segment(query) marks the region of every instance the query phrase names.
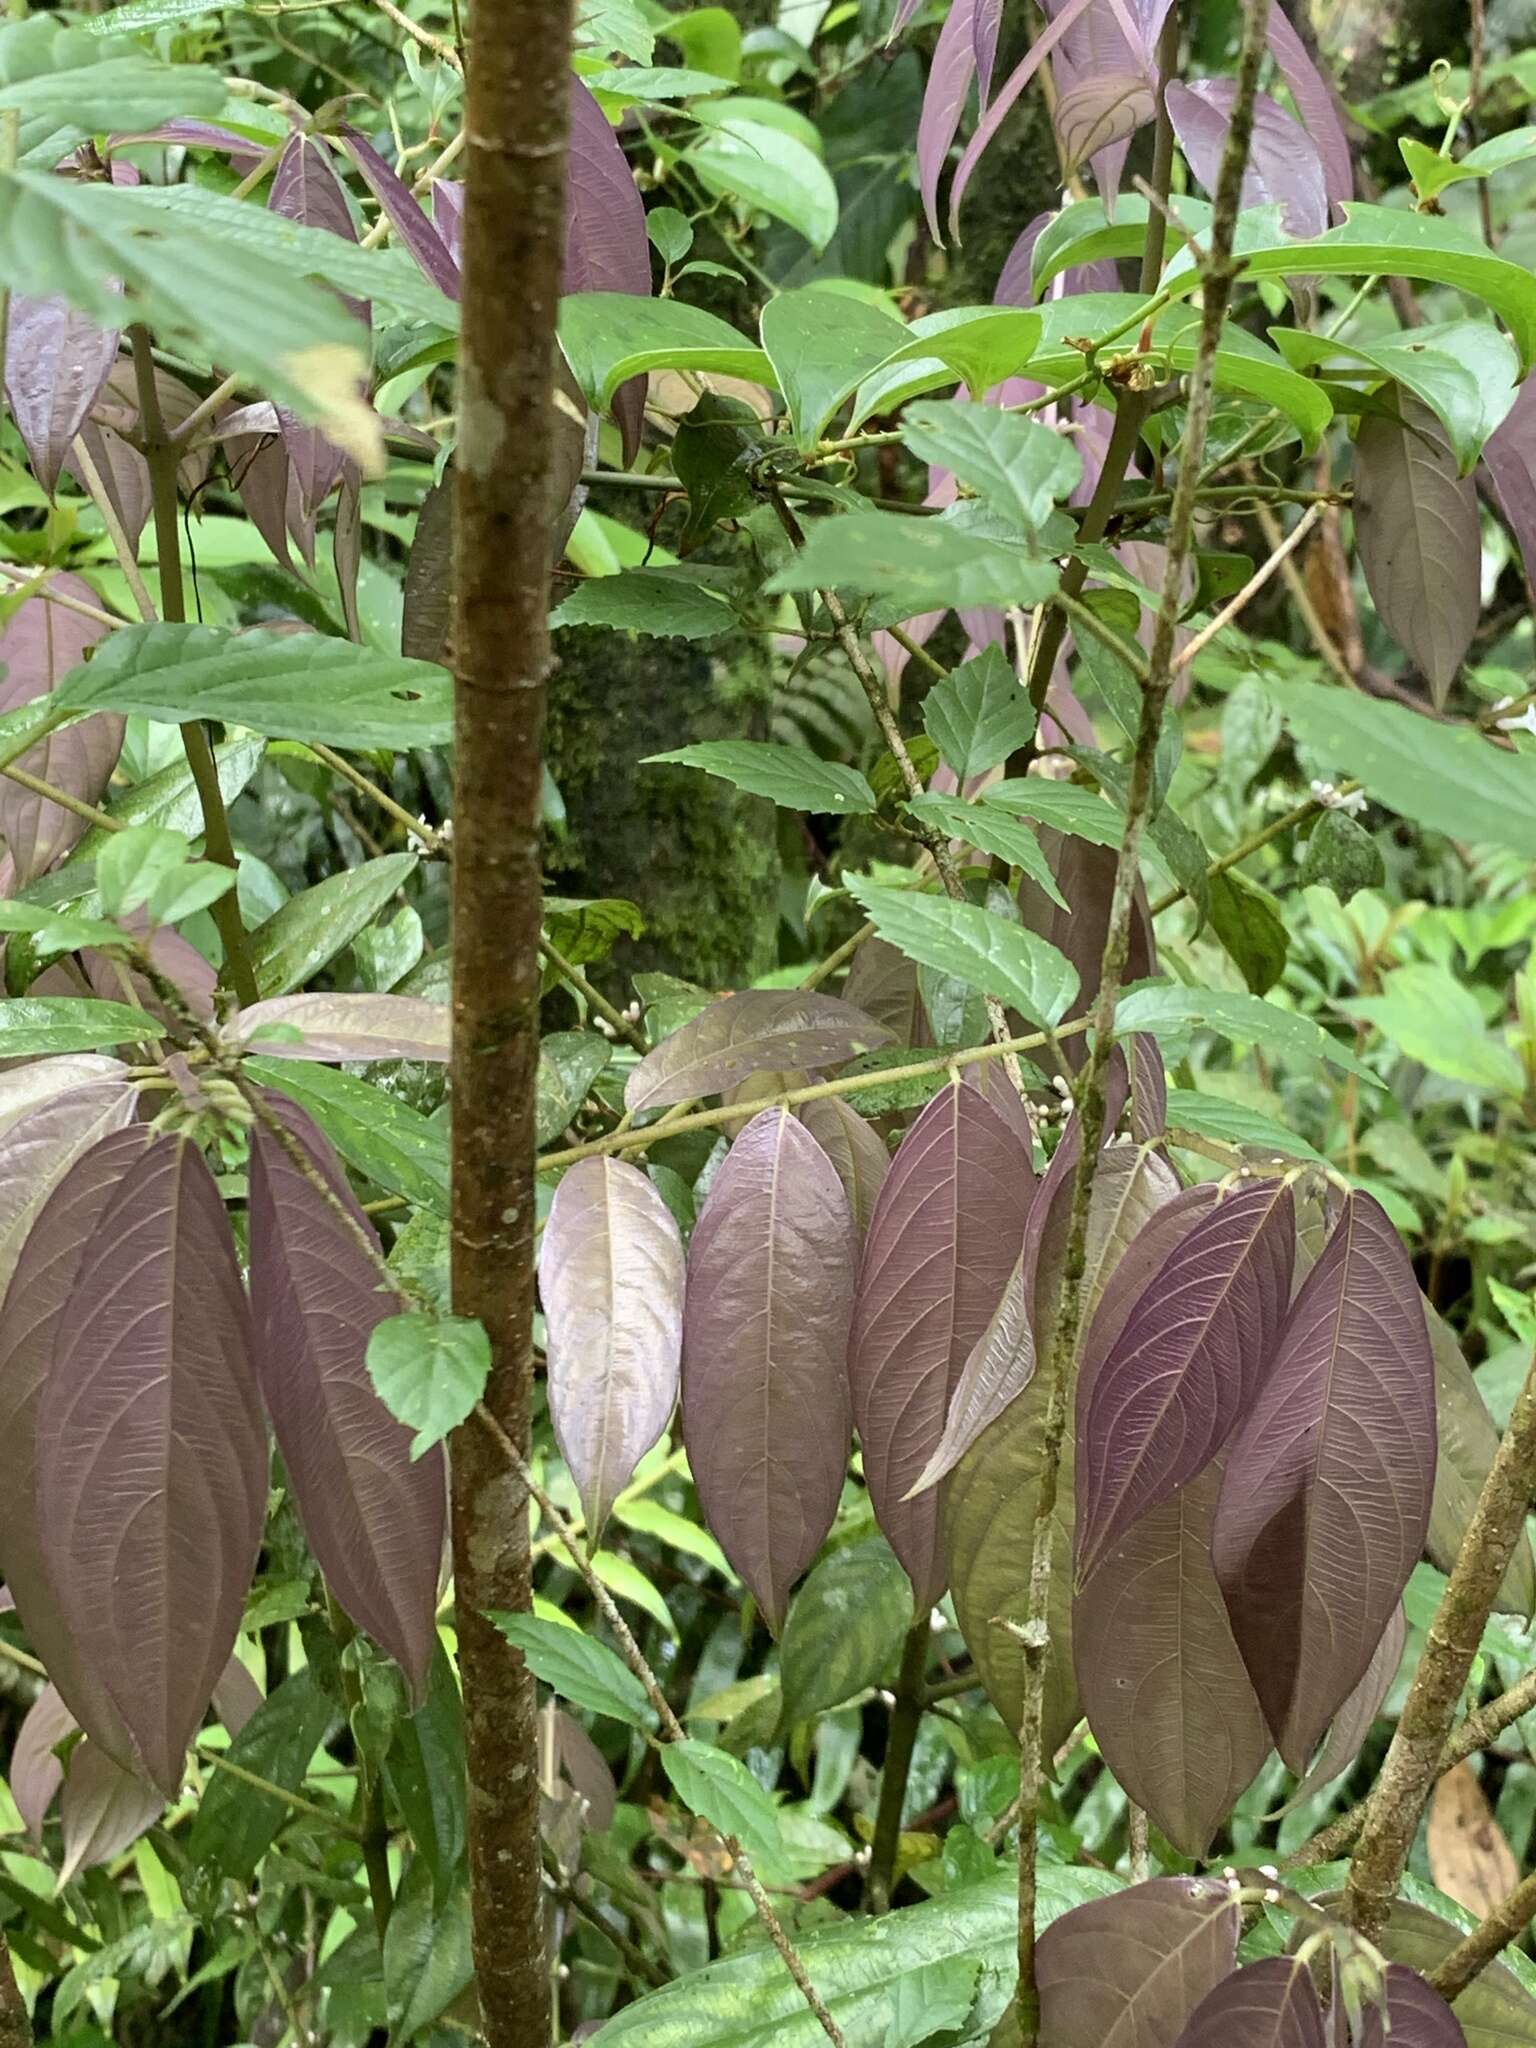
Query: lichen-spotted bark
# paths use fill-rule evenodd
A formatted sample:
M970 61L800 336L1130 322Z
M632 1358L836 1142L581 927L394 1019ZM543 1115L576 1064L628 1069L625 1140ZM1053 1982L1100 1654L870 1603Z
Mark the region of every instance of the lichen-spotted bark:
M513 1442L527 1450L534 1278L534 1083L538 1049L541 739L549 653L546 619L553 538L548 506L563 415L553 405L555 320L562 262L571 8L568 0L499 0L476 9L465 108L466 191L456 512L454 911L453 1309L487 1328L494 1358L485 1402ZM548 2048L551 2004L543 1935L533 1681L521 1658L484 1618L530 1604L527 1500L489 1432L472 1417L452 1442L455 1595L467 1738L471 1891L481 2020L489 2048Z

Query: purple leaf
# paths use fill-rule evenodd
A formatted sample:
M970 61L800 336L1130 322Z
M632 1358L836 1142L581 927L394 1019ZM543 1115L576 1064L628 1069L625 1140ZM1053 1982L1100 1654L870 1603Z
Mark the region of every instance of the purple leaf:
M11 300L5 355L5 387L12 414L38 483L52 497L65 456L99 396L118 356L118 334L101 328L59 298L38 300L18 293Z
M278 561L285 569L293 566L287 545L291 537L299 546L308 567L315 567L314 519L305 515L298 484L290 464L277 409L266 401L228 409L218 416L218 434L225 443L231 478L245 510Z
M332 538L332 560L347 636L356 646L364 643L358 599L358 580L362 560L361 473L356 463L349 456L342 464Z
M807 1567L831 1525L841 1491L851 1434L846 1360L859 1246L847 1199L827 1157L798 1122L782 1110L766 1110L753 1119L716 1173L690 1245L682 1372L683 1432L691 1469L707 1522L776 1634L783 1624L790 1586Z
M1286 232L1303 239L1322 235L1329 223L1329 202L1321 156L1303 128L1267 94L1259 93L1255 101L1253 137L1240 200L1243 208L1280 203ZM1235 81L1203 79L1187 85L1174 81L1167 87L1166 104L1181 148L1198 182L1214 195L1236 91Z
M988 1060L971 1063L960 1071L960 1084L977 1092L1013 1131L1033 1162L1034 1136L1027 1105L1007 1076L1001 1061Z
M124 1178L153 1143L149 1127L138 1123L101 1141L65 1174L46 1202L25 1242L0 1313L0 1433L17 1473L35 1472L38 1407L52 1367L57 1327L75 1291L83 1253ZM77 1642L60 1610L41 1544L39 1488L29 1484L0 1489L0 1565L30 1640L75 1719L113 1753L133 1757L133 1741L111 1697L105 1675ZM55 1061L5 1077L9 1082L43 1074Z
M355 244L357 235L346 193L336 173L328 149L312 136L296 132L284 147L273 178L268 203L270 211L307 226L323 229ZM340 479L347 461L343 451L318 430L278 407L285 442L306 515L311 517ZM347 309L365 326L369 322L369 308L354 298L338 293Z
M135 140L169 142L189 147L215 150L228 155L233 168L243 177L261 161L265 153L262 146L249 138L214 124L187 117L177 117L149 130L138 131Z
M1365 1673L1333 1718L1322 1750L1282 1811L1291 1811L1352 1766L1397 1675L1406 1638L1406 1618L1401 1605L1395 1611Z
M935 46L921 110L917 139L917 154L924 211L933 240L942 247L943 237L938 218L937 193L945 162L959 126L977 69L977 0L953 0ZM995 22L992 33L995 50Z
M1139 1518L1197 1476L1218 1455L1253 1400L1289 1304L1295 1244L1294 1205L1287 1185L1263 1181L1239 1187L1196 1223L1152 1278L1090 1386L1080 1383L1078 1401L1078 1573L1086 1580L1111 1543Z
M462 182L441 178L434 181L430 189L433 208L433 220L451 256L456 263L462 262L464 188Z
M573 75L570 86L570 136L567 179L567 211L563 293L612 291L648 297L652 289L650 253L642 201L616 133L587 86ZM638 376L616 391L611 410L621 429L625 459L630 460L639 447L647 382Z
M80 664L109 628L38 595L23 600L0 631L0 713L8 712L51 692L63 675ZM20 756L16 765L89 804L95 804L105 790L121 751L125 721L119 716L100 712L42 740ZM27 885L77 844L87 828L87 821L53 801L39 797L11 780L0 783L0 829L15 863L17 888ZM79 576L63 574L52 577L49 590L92 604L100 604L95 590Z
M263 1530L268 1474L267 1443L252 1366L249 1314L222 1201L201 1153L184 1138L160 1137L127 1167L80 1257L75 1284L55 1326L53 1360L36 1411L36 1486L47 1511L41 1538L63 1625L108 1690L136 1745L144 1770L171 1797L179 1790L186 1750L233 1646Z
M1059 95L1053 118L1061 146L1064 170L1069 174L1090 157L1120 141L1126 140L1156 115L1154 83L1142 71L1119 71L1074 78Z
M1323 2014L1309 1968L1295 1956L1273 1956L1250 1963L1215 1986L1200 2003L1175 2044L1175 2048L1326 2048Z
M64 1886L81 1871L110 1862L160 1818L168 1796L142 1778L123 1769L87 1736L72 1748L65 1774L61 1806L63 1859L58 1882Z
M974 0L972 24L973 43L980 110L984 113L990 96L997 47L1003 12L1003 0Z
M1130 1040L1131 1089L1131 1133L1138 1143L1150 1143L1162 1138L1166 1130L1167 1104L1167 1083L1161 1052L1156 1039L1145 1033L1133 1034Z
M1172 2041L1200 2001L1233 1970L1241 1916L1220 1880L1182 1877L1154 1879L1085 1904L1055 1919L1040 1937L1036 1959L1042 2038L1053 2048L1151 2048L1151 2044Z
M455 302L460 298L461 278L459 267L440 233L412 192L377 149L353 126L345 123L338 132L338 139L382 208L402 245L410 252L424 276Z
M1299 1775L1328 1723L1365 1673L1424 1545L1437 1460L1433 1363L1416 1280L1398 1235L1374 1198L1355 1190L1289 1310L1264 1387L1231 1445L1212 1549L1236 1635L1282 1757Z
M152 497L147 461L124 436L137 434L140 420L135 369L128 356L120 356L97 400L92 417L81 427L79 436L102 479L105 492L131 541L137 543L151 511ZM198 395L168 371L156 369L156 387L164 424L174 434L200 402ZM210 464L206 449L186 455L177 469L178 485L182 500L190 500L206 481ZM63 468L85 485L72 451L63 459Z
M877 1199L892 1163L883 1139L849 1103L835 1096L803 1103L795 1113L828 1156L846 1192L860 1237L867 1232Z
M1066 4L1041 34L995 96L962 155L950 190L949 232L958 239L960 204L977 163L1041 62L1096 0L1066 0Z
M129 1124L135 1114L139 1092L122 1067L117 1074L63 1091L20 1116L0 1137L0 1292L8 1287L28 1234L52 1190L77 1160L101 1139Z
M396 1659L419 1699L436 1640L435 1607L444 1536L445 1468L440 1449L412 1462L411 1433L389 1413L374 1388L365 1360L369 1336L400 1308L359 1239L378 1245L329 1142L301 1109L274 1094L264 1098L346 1213L350 1229L265 1124L252 1131L250 1175L250 1264L256 1369L309 1545L336 1598L352 1620Z
M187 1008L203 1019L213 1018L217 971L191 943L172 927L162 926L151 931L147 912L141 908L120 916L116 922L146 945L149 957L158 974L177 988ZM93 991L105 1000L123 1000L122 962L89 948L78 956ZM147 978L135 969L128 969L128 982L134 997L146 1011L170 1025L176 1022Z
M1331 87L1317 69L1295 29L1278 2L1271 6L1267 27L1268 45L1293 99L1298 115L1321 159L1328 200L1336 207L1354 197L1354 182L1350 150Z
M445 1005L416 998L388 994L304 993L264 1000L239 1013L235 1027L241 1046L253 1045L263 1056L333 1062L397 1059L445 1062L449 1055L449 1014ZM292 1041L264 1035L275 1028L299 1030L303 1037Z
M898 5L887 38L887 43L895 39L905 28L921 6L923 0L898 0Z
M594 1545L615 1500L671 1418L679 1387L685 1272L684 1252L677 1225L657 1190L638 1168L622 1161L598 1158L578 1162L559 1183L542 1237L538 1272L547 1331L548 1395L556 1438L581 1500L590 1543Z
M1383 1986L1387 2025L1383 2026L1380 2007L1369 2008L1356 2038L1358 2048L1397 2048L1467 2048L1467 2035L1453 2009L1421 1975L1401 1963L1390 1963L1384 1974Z
M212 1701L214 1712L231 1737L236 1737L253 1715L264 1703L264 1696L255 1679L237 1655L232 1654L213 1692Z
M1381 414L1363 419L1356 442L1354 465L1356 543L1366 583L1383 625L1425 675L1436 706L1443 706L1471 642L1480 614L1480 522L1474 480L1459 475L1456 456L1442 426L1427 407L1401 391L1402 424Z
M712 1003L673 1032L639 1062L625 1086L625 1107L633 1114L706 1095L720 1094L760 1071L833 1066L888 1042L893 1033L845 1000L812 992L796 990L751 990L728 996Z
M1528 377L1521 385L1512 408L1484 446L1481 458L1498 502L1520 548L1528 576L1536 577L1536 381Z
M25 1716L18 1730L6 1777L15 1805L32 1840L40 1844L46 1815L63 1782L63 1765L54 1753L56 1746L79 1727L54 1684L46 1683Z
M1060 950L1078 972L1080 993L1069 1015L1076 1017L1090 1013L1098 990L1117 860L1117 849L1048 830L1041 830L1039 839L1069 910L1065 912L1027 877L1020 883L1019 900L1023 924ZM1145 891L1138 885L1132 924L1130 950L1124 978L1127 984L1154 976L1159 969ZM1061 1057L1074 1072L1085 1058L1085 1040L1079 1034L1061 1041Z
M932 1033L921 999L916 965L886 941L872 935L859 948L845 984L844 1000L883 1029L895 1042L915 1049L933 1044Z
M1477 1380L1454 1335L1439 1314L1425 1302L1426 1319L1434 1359L1438 1447L1435 1488L1425 1549L1431 1562L1448 1574L1453 1568L1497 1449L1500 1433L1489 1412ZM1504 1577L1497 1603L1502 1611L1524 1618L1536 1607L1536 1571L1528 1538L1523 1535Z
M917 1612L931 1608L943 1594L945 1580L938 1540L938 1498L929 1491L912 1500L906 1496L943 1437L950 1399L965 1362L997 1307L1022 1243L1035 1183L1029 1149L974 1089L951 1085L928 1104L903 1140L878 1200L860 1266L849 1366L854 1416L876 1519L912 1580Z
M1032 267L1035 244L1044 228L1056 217L1052 211L1039 214L1019 236L1004 261L993 295L993 303L1028 309L1036 304L1032 280ZM1106 260L1070 268L1059 278L1060 296L1072 297L1080 293L1118 290L1118 275L1114 261ZM1041 394L1043 387L1031 385L1020 396L1021 401ZM1091 493L1093 478L1083 480ZM1015 380L1022 385L1028 380Z

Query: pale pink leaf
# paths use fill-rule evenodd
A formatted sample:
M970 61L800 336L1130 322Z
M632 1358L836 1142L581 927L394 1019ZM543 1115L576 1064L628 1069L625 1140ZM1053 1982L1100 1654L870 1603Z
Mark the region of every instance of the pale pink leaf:
M450 1013L445 1005L407 996L316 992L266 999L239 1013L236 1026L240 1044L269 1057L335 1062L399 1059L444 1062L449 1058ZM290 1029L303 1034L296 1040L278 1034Z

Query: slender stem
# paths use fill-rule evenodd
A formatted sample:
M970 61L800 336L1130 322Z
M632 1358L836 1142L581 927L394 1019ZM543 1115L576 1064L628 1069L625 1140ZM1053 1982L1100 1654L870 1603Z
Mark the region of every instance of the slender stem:
M1453 2002L1504 1949L1522 1937L1536 1914L1536 1872L1526 1878L1429 1973L1429 1981L1448 2002Z
M391 0L373 0L373 4L393 23L441 62L462 74L464 68L457 52L452 45L433 34L413 19Z
M341 1684L348 1711L356 1757L359 1823L355 1830L360 1841L375 1930L382 1952L393 1909L394 1900L389 1865L389 1835L380 1775L363 1749L359 1728L363 1720L364 1706L360 1680L346 1653L358 1632L327 1586L326 1593L327 1613L339 1656Z
M1281 571L1291 601L1323 661L1342 684L1352 690L1359 688L1357 678L1328 630L1294 561L1287 556L1282 562ZM1254 506L1254 514L1267 545L1274 551L1282 546L1281 528L1267 504L1259 503Z
M118 564L127 582L142 622L153 623L158 615L139 567L134 549L122 525L100 472L83 437L77 435L72 448L73 461L100 516Z
M543 1851L545 1878L550 1890L557 1899L612 1947L636 1979L657 1988L670 1981L666 1971L623 1933L612 1926L604 1919L590 1899L590 1881L583 1878L576 1880L587 1887L587 1891L580 1890L562 1875L552 1853L546 1845Z
M1284 563L1310 532L1321 516L1324 508L1320 505L1315 505L1305 512L1291 532L1257 569L1230 601L1195 635L1177 655L1173 665L1176 672L1189 665L1203 650L1247 605Z
M650 1049L647 1037L638 1024L619 1010L591 984L575 965L564 958L545 937L540 938L540 953L555 971L613 1031L643 1055Z
M925 1611L916 1616L906 1638L892 1707L866 1891L870 1910L877 1914L888 1911L899 1847L902 1818L911 1763L922 1716L928 1701L923 1680L931 1642L930 1615Z
M1137 644L1126 640L1094 612L1090 606L1064 591L1058 590L1048 602L1057 607L1076 625L1086 631L1117 656L1139 682L1145 682L1148 672L1148 662Z
M101 608L52 587L50 579L61 571L49 569L41 578L18 569L7 563L0 563L0 577L14 588L109 628L120 628L126 623L123 619Z
M368 798L410 836L416 839L432 857L446 858L450 851L449 842L442 833L414 816L389 793L374 783L341 754L324 743L309 741L305 744L317 758Z
M34 794L58 805L95 826L113 831L124 830L123 822L67 791L31 774L14 763L0 764L0 774Z
M177 472L180 458L176 443L167 431L159 397L150 335L141 324L129 329L134 362L143 450L150 474L163 617L172 622L185 622L186 612L180 546ZM180 727L184 750L202 811L206 858L235 872L238 865L207 727L201 720L187 720ZM247 1005L257 1002L259 994L236 890L232 888L212 905L212 915L223 947L224 961L220 979Z
M258 1791L311 1818L322 1822L335 1832L354 1839L361 1839L360 1831L341 1816L280 1785L273 1783L232 1760L223 1751L208 1747L200 1737L194 1744L198 1754L206 1763Z
M1149 1821L1146 1809L1133 1802L1129 1802L1127 1812L1129 1873L1131 1884L1145 1883L1150 1873Z
M830 955L807 971L800 984L803 989L815 989L848 963L867 940L875 934L875 926L868 921Z

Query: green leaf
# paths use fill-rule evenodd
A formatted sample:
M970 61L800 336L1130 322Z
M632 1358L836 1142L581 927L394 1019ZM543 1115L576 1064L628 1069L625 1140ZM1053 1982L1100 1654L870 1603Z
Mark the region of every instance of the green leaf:
M812 1980L849 2044L883 2044L902 1981L937 1963L972 1958L981 1964L976 2005L967 2022L970 2040L982 2043L1011 1997L1016 1975L1017 1881L1010 1870L984 1882L875 1919L849 1919L799 1935L795 1944ZM823 2037L774 1951L757 1943L643 1997L611 2018L596 2035L592 2048L813 2048ZM1121 1880L1104 1871L1043 1861L1038 1876L1037 1925L1041 1930L1073 1907L1120 1889Z
M299 1791L314 1755L339 1715L308 1667L279 1684L245 1724L228 1749L229 1762L283 1790ZM292 1809L285 1801L254 1789L248 1780L211 1767L187 1836L186 1852L191 1864L242 1884L247 1884Z
M654 50L655 32L634 0L582 0L577 16L575 40L582 48L594 48L606 54L619 54L638 64L649 64Z
M415 1851L430 1863L434 1880L434 1896L440 1904L446 1900L463 1858L466 1839L465 1749L463 1708L453 1664L441 1639L434 1648L425 1703L398 1724L385 1766L389 1787L409 1831Z
M1150 203L1141 196L1122 194L1116 198L1114 220L1108 219L1102 200L1085 200L1063 207L1043 228L1031 253L1032 287L1035 297L1043 299L1048 285L1065 269L1102 260L1122 260L1143 253ZM1211 204L1192 196L1180 197L1176 216L1168 216L1168 231L1181 242L1210 225Z
M135 712L170 723L212 718L266 734L363 750L441 746L452 738L452 682L448 672L435 664L382 654L373 648L315 634L242 633L196 625L162 624L124 628L104 639L89 662L63 676L54 694L56 703L85 709Z
M902 419L903 443L921 460L950 471L995 511L1029 531L1037 530L1048 518L1056 501L1066 498L1082 476L1082 458L1070 440L1038 422L985 405L953 401L908 407Z
M1371 834L1343 809L1324 809L1307 841L1298 877L1303 886L1322 885L1331 888L1341 902L1348 902L1360 889L1380 887L1385 879L1385 862L1380 848Z
M805 748L772 742L705 742L646 757L641 765L670 764L692 766L753 794L764 796L784 808L817 813L849 814L873 811L876 807L873 791L860 773L839 763L824 761Z
M512 1645L521 1650L531 1671L557 1694L582 1709L611 1717L635 1728L653 1728L656 1719L643 1686L612 1650L584 1631L537 1619L531 1614L492 1612L488 1617Z
M588 578L577 586L550 617L551 627L596 626L622 629L658 637L676 637L689 640L715 638L736 628L737 618L730 605L687 576L665 569L625 569L616 574Z
M668 206L650 208L646 216L647 237L667 264L674 264L686 256L693 243L694 235L692 225L680 210Z
M397 1895L384 1941L384 1984L390 2021L390 2042L403 2044L418 2040L427 2048L426 2030L467 1990L474 1977L468 1888L457 1886L439 1911L430 1874L424 1860L409 1865Z
M569 294L561 300L559 338L574 378L593 406L606 411L617 388L632 376L660 368L729 375L767 384L773 379L767 355L719 318L675 299L656 299L609 292Z
M594 1081L608 1063L612 1049L610 1043L592 1032L555 1033L541 1040L535 1088L536 1142L541 1146L552 1142L574 1118Z
M100 14L88 17L81 25L85 32L100 37L134 34L163 26L173 25L208 14L226 12L243 5L243 0L125 0Z
M770 1797L742 1763L722 1751L694 1738L663 1745L660 1758L672 1787L685 1806L727 1836L736 1838L753 1855L771 1856L781 1848L777 1812Z
M0 1002L0 1059L56 1053L111 1050L119 1046L163 1037L162 1027L147 1013L120 1003L77 998L23 996Z
M1488 320L1462 319L1393 333L1369 342L1347 343L1295 329L1272 329L1276 346L1297 369L1316 369L1326 380L1358 383L1361 389L1377 389L1386 377L1415 394L1442 421L1463 475L1471 470L1483 445L1507 415L1515 400L1519 361L1512 342Z
M707 131L684 152L682 158L708 192L770 214L796 230L818 251L823 250L837 230L839 208L837 189L822 159L795 135L757 120L704 103L692 109L697 119L709 121Z
M982 801L1012 813L1030 817L1043 826L1099 845L1119 847L1125 826L1121 813L1092 792L1075 785L1037 777L1006 779L982 792Z
M730 91L732 81L703 71L679 67L648 67L629 65L582 73L584 81L610 118L637 104L663 103ZM690 242L685 242L678 254L685 254Z
M912 1588L905 1572L884 1538L876 1537L836 1549L815 1567L793 1599L781 1641L780 1662L785 1729L852 1698L867 1687L888 1681L899 1657L902 1640L912 1623Z
M1283 720L1275 695L1255 676L1245 676L1227 698L1221 714L1221 781L1242 795L1271 756L1281 736Z
M1409 1058L1450 1079L1476 1089L1520 1098L1524 1087L1523 1069L1514 1052L1488 1031L1476 996L1445 968L1418 961L1391 971L1383 978L1380 994L1341 1002L1340 1009L1375 1025Z
M1052 594L1060 580L1055 563L1021 542L1007 543L975 534L947 517L918 519L894 513L872 510L819 520L810 527L804 547L768 583L770 593L834 588L902 600L897 619L946 608L1033 606Z
M639 907L623 898L569 899L550 896L543 899L544 921L549 941L572 965L583 965L606 958L620 938L641 936L646 928Z
M964 2028L974 2000L981 1964L977 1958L966 1956L929 1964L896 1982L892 2013L882 2048L922 2048L940 2034L948 2035Z
M978 402L992 386L1020 370L1030 360L1042 333L1041 313L998 307L959 307L921 317L909 325L909 340L863 382L856 395L851 424L856 430L871 414L896 411L910 397L961 381Z
M185 836L155 826L138 826L114 835L103 847L95 863L96 884L102 910L109 917L116 917L145 905L163 880L188 864L192 850Z
M1313 756L1360 781L1370 795L1411 822L1472 844L1499 845L1536 858L1536 757L1497 746L1473 727L1444 724L1398 704L1322 685L1287 680L1282 701L1286 719Z
M117 795L105 807L110 815L129 825L149 822L193 838L201 835L203 827L201 804L190 768L182 759ZM232 804L250 782L266 750L266 739L253 736L225 742L213 750L220 790L226 804ZM91 863L113 836L105 827L95 827L82 839L70 863L55 873L63 874L72 863Z
M1039 841L1029 827L1007 816L996 806L942 796L928 795L907 801L906 808L921 820L953 837L1020 868L1054 901L1068 909Z
M1409 174L1421 198L1430 200L1450 185L1468 179L1482 178L1536 155L1536 128L1527 127L1500 134L1468 151L1460 160L1453 160L1410 138L1399 138L1399 147Z
M848 890L864 908L880 935L910 959L955 976L1018 1009L1029 1022L1047 1030L1061 1020L1079 991L1078 972L1054 946L1004 917L977 906L912 891L878 887L859 875L848 878Z
M331 876L286 902L249 936L250 961L262 997L285 994L301 986L356 938L398 891L418 864L414 852L379 857Z
M1236 1146L1254 1146L1284 1156L1312 1160L1321 1158L1312 1146L1274 1120L1242 1104L1218 1096L1189 1090L1169 1089L1166 1119L1170 1133L1187 1132Z
M1288 953L1288 935L1277 902L1267 890L1231 869L1209 879L1209 919L1220 941L1239 968L1251 993L1261 997L1282 978Z
M923 726L963 788L967 781L1002 763L1031 738L1035 728L1035 711L1007 656L996 646L986 648L930 688L923 702Z
M366 1362L376 1392L398 1421L416 1432L411 1447L411 1457L416 1460L465 1420L483 1394L491 1363L490 1343L482 1324L469 1318L408 1311L385 1319L375 1327L367 1345Z
M743 400L704 392L680 424L672 446L673 469L689 495L689 516L678 544L686 556L723 520L743 517L756 503L750 473L766 447L763 420Z
M130 942L127 934L117 925L103 920L61 912L32 902L0 901L0 931L26 933L29 940L28 957L37 964L64 953L92 947L101 948L121 947Z
M1374 1082L1377 1077L1346 1048L1310 1019L1250 995L1161 984L1136 988L1122 998L1116 1012L1116 1036L1147 1030L1155 1036L1177 1033L1194 1025L1209 1028L1236 1042L1259 1045L1310 1062L1322 1060Z
M906 329L898 319L866 301L824 286L811 286L770 298L761 315L761 340L789 412L797 446L808 452L814 448L832 414L851 395L861 378L906 342Z
M449 1155L445 1129L373 1084L322 1065L291 1059L248 1056L242 1064L246 1075L291 1097L316 1119L348 1164L382 1189L445 1218L449 1212Z
M19 117L22 152L61 129L126 131L147 128L178 117L211 119L222 110L228 94L218 71L198 65L165 63L147 51L121 54L103 48L97 39L39 15L0 29L0 108Z

